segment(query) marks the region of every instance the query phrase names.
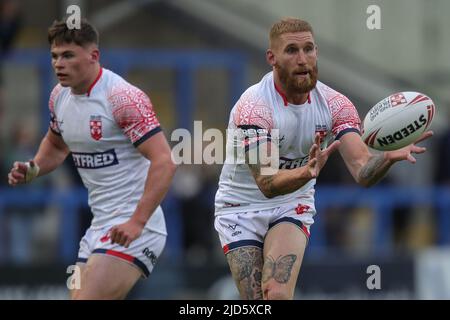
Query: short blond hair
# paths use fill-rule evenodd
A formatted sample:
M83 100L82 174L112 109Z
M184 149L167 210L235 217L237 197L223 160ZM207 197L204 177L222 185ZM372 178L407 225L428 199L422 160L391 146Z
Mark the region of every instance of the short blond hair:
M312 27L307 21L296 18L286 17L276 22L272 27L270 31L269 38L271 48L274 43L281 35L285 33L298 32L311 32L312 35L314 35Z

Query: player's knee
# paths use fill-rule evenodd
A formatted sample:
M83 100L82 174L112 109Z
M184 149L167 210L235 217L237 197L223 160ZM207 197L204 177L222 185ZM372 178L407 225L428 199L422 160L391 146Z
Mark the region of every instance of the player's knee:
M79 290L78 291L78 292L73 293L71 297L72 300L94 300L95 298L88 292L83 291Z
M286 285L272 284L270 284L264 287L263 286L264 299L269 300L289 300L293 299L293 294L288 289Z
M71 299L74 300L120 300L124 299L126 295L122 292L124 291L119 288L108 288L107 290L90 287L77 290L73 290L71 294Z
M121 295L115 292L116 293L104 293L90 292L84 291L79 293L72 296L72 300L121 300L125 298Z
M286 290L272 289L268 289L265 295L267 300L291 300L292 298L292 297Z

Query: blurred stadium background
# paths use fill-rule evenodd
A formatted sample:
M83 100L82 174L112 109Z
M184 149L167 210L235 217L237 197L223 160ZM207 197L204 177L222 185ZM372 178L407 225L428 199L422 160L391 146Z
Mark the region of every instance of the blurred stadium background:
M156 0L79 0L1 0L0 168L0 299L67 299L66 268L74 262L79 241L92 218L86 203L86 194L70 161L48 176L28 186L13 189L7 186L7 174L14 160L26 160L32 157L48 125L47 103L49 94L56 81L52 73L46 35L47 27L57 18L61 18L70 4L80 5L82 14L99 28L102 65L124 76L149 94L168 138L176 127L192 129L193 120L203 120L203 129L214 128L225 129L230 109L243 90L260 79L269 69L264 59L268 30L274 21L284 15L305 18L313 25L320 50L319 67L321 80L347 95L355 103L362 119L373 104L390 94L399 91L421 91L433 98L437 107L437 115L432 127L436 134L426 145L430 152L420 156L416 165L399 164L379 186L367 190L357 187L338 156L334 155L319 178L316 195L318 213L299 278L296 298L303 299L450 299L450 129L449 125L450 89L450 41L448 37L450 2L445 0L397 0L393 1L359 0ZM173 187L163 204L169 232L167 246L150 279L139 283L130 295L131 299L231 299L237 296L213 226L213 201L221 165L183 165L178 170ZM381 290L368 290L366 285L368 265L378 265L381 270ZM378 5L381 10L381 30L369 30L366 26L368 5Z

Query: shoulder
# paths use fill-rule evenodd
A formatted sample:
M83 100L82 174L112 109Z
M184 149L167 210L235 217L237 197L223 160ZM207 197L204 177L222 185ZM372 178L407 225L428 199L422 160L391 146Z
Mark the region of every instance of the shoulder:
M132 106L140 108L151 108L152 106L149 96L139 88L131 84L121 77L113 73L108 82L107 99L111 104L114 110L121 107Z
M58 83L52 90L50 96L51 97L55 98L64 88L61 84Z
M332 113L337 112L342 109L346 107L354 107L353 103L352 103L348 97L334 89L323 83L318 81L316 87L319 93L325 100Z
M329 109L332 119L333 126L332 131L336 139L340 138L344 134L351 131L356 132L360 132L360 124L361 122L357 110L353 104L346 96L339 92L320 82L318 82L317 88L319 93L325 100Z
M347 96L318 81L317 86L318 94L322 96L325 101L334 121L337 118L341 119L346 117L351 118L358 118L358 113L356 108Z
M132 143L136 146L160 131L160 124L158 120L152 104L148 95L139 88L129 83L122 78L118 76L110 84L108 95L108 101L111 105L113 117L118 125L130 139Z
M53 89L50 94L49 101L49 107L52 112L54 112L54 110L57 100L63 90L64 92L65 88L58 83Z
M233 119L236 126L249 125L253 125L268 129L273 129L273 111L266 93L266 84L263 77L262 81L248 88L242 95L233 109Z
M142 92L143 91L132 84L119 75L107 69L103 69L104 77L103 89L105 94L106 94L108 99L114 96L129 95L138 91Z

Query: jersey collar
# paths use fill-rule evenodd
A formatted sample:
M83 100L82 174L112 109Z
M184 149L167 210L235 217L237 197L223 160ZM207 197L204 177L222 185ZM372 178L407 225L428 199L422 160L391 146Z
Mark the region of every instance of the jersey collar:
M100 78L101 77L103 68L101 67L100 66L99 72L93 83L89 86L87 93L88 98L89 97L93 88Z

